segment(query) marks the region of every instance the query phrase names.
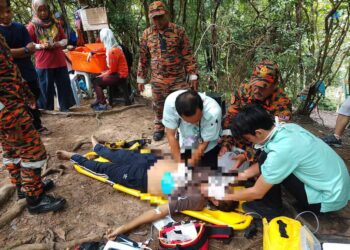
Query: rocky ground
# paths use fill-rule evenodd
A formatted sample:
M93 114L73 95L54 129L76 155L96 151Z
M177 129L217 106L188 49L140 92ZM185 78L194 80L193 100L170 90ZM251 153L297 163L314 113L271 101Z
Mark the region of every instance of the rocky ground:
M55 173L48 176L55 181L56 186L51 193L67 198L67 205L64 211L39 215L32 215L26 210L6 225L0 229L0 249L7 249L11 246L27 243L65 242L97 234L102 235L108 228L115 227L124 223L149 208L148 203L115 190L107 185L79 174L72 167L72 163L58 161L55 156L55 150L62 149L70 151L81 142L87 142L92 134L103 140L112 141L119 139L131 140L145 136L151 139L153 118L151 106L143 101L146 105L142 107L132 108L124 111L102 116L75 116L43 114L43 122L53 133L42 138L50 156L48 164L48 168L54 168L62 164L67 167L62 175ZM350 238L350 211L349 206L341 212L320 219L321 226L319 232L320 237L327 238ZM227 245L215 240L210 240L210 249L262 249L262 236L260 228L258 235L249 240L244 237L242 232L237 232L231 243ZM329 133L331 129L309 119L296 118L296 122L308 129L318 136ZM350 167L350 133L349 128L345 134L342 148L336 150ZM150 225L145 225L131 232L130 237L135 240L144 241L150 236ZM333 127L337 115L333 113L322 112L321 115L328 126ZM1 214L6 213L17 200L14 194L8 202L0 208ZM91 148L91 144L87 143L78 148L77 153L87 153ZM6 171L0 170L1 187L8 183ZM157 143L152 143L152 147L167 150L167 144L164 140ZM83 106L74 110L74 112L85 112L90 111L86 102ZM157 239L152 244L153 249L157 248ZM175 219L187 219L183 216L176 216ZM156 239L155 229L152 236ZM113 110L120 109L124 107L117 107ZM311 116L316 119L318 114Z

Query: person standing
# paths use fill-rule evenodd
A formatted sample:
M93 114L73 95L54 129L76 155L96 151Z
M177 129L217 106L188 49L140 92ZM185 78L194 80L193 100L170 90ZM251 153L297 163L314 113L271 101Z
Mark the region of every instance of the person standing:
M35 106L35 99L27 85L23 84L20 74L13 60L10 50L5 41L2 35L0 35L0 140L3 151L2 154L3 164L10 173L11 182L16 185L18 198L26 198L29 212L34 213L40 213L60 210L64 208L65 202L65 198L55 197L45 194L45 191L54 186L52 181L43 182L41 178L41 169L47 159L46 151L44 145L41 140L38 131L34 129L32 120L26 109L26 105ZM5 8L1 2L0 15L3 15ZM6 1L6 7L10 6L10 1Z
M25 26L23 24L12 22L13 14L11 7L9 5L0 17L0 32L4 37L8 46L10 47L10 50L15 63L20 71L22 77L28 84L31 91L34 95L36 100L38 100L40 93L37 76L34 65L31 60L31 56L35 51L34 45ZM51 133L47 128L42 126L41 118L41 114L38 108L36 107L33 108L27 107L30 115L32 116L34 128L39 131L43 135L47 135Z
M176 90L193 88L194 90L198 91L198 75L196 63L189 40L183 28L173 23L169 22L168 13L164 5L161 1L155 1L149 7L149 16L152 21L153 25L144 31L140 43L140 53L137 77L138 88L142 93L146 80L148 67L150 64L151 72L150 84L152 85L153 107L155 114L155 124L153 138L156 142L160 140L164 137L164 126L162 123L162 118L164 103L167 96Z
M33 0L32 5L33 17L27 28L30 35L34 43L36 51L35 54L35 62L39 80L39 84L41 92L38 102L39 109L54 110L54 105L55 85L56 83L60 111L67 112L75 103L67 68L65 54L61 49L67 45L67 38L61 26L56 23L52 17L49 7L45 0Z
M329 145L332 146L337 147L341 147L342 143L342 142L341 138L346 128L350 121L350 97L347 97L347 98L341 106L338 111L338 114L335 127L334 130L334 134L327 135L323 137L320 138Z

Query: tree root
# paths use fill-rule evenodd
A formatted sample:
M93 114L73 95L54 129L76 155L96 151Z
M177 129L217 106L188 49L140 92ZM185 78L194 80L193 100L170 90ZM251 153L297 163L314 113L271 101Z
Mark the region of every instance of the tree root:
M76 143L73 147L71 151L74 152L81 148L84 144L88 144L90 143L91 145L91 141L88 141L87 138L85 138L81 140Z
M1 215L0 220L0 228L1 228L16 217L23 211L27 204L26 199L22 199L18 201L17 201L14 206L13 206L5 213Z
M86 242L98 241L102 239L102 235L93 235L82 239L78 239L66 242L54 242L44 243L26 244L13 248L9 248L7 249L18 250L52 250L52 249L56 250L65 249L70 249L76 246Z
M46 172L48 168L48 163L51 157L50 154L47 154L47 158L45 163L44 166L43 165L41 172L42 170L42 173Z
M62 176L64 174L64 170L68 169L67 168L65 165L61 164L56 166L55 166L51 168L49 168L44 171L43 172L41 176L44 177L52 174L59 173L59 176Z
M32 236L25 238L27 239L22 240L18 240L12 243L4 248L5 250L9 250L22 245L25 244L26 244L30 243L33 239L33 234Z
M107 115L118 113L120 113L127 110L140 107L144 107L147 105L143 104L133 104L135 105L126 106L118 109L114 109L105 111L97 112L90 111L88 112L64 112L45 110L41 110L41 113L45 114L56 115L60 115L68 117L75 116L96 116L97 113L99 117L100 116Z
M6 203L7 201L12 195L15 189L15 186L12 184L8 184L4 185L4 186L0 188L0 207Z

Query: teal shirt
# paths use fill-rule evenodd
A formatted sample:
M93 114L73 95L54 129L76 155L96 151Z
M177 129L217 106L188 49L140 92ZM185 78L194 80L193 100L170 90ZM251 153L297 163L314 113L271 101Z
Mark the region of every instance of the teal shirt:
M166 98L163 111L163 118L162 123L166 128L175 129L179 128L180 140L180 148L184 149L183 143L186 138L195 137L201 137L204 142L209 142L209 143L205 151L205 153L211 150L218 144L218 140L221 133L221 126L222 112L220 107L218 103L211 97L207 96L203 93L199 93L203 101L203 115L200 122L200 128L199 124L195 125L187 122L182 119L177 112L175 106L175 101L178 96L187 90L179 90L172 93Z
M344 162L337 153L321 140L308 131L295 124L283 124L275 128L269 140L264 144L263 149L267 154L267 158L261 167L261 173L267 183L274 184L279 184L291 174L294 174L298 179L304 183L309 204L321 203L321 212L326 212L335 211L345 207L350 199L350 177L346 166Z

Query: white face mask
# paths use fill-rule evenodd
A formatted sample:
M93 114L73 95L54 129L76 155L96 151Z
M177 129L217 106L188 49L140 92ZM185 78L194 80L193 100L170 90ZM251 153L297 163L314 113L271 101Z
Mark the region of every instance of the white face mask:
M275 133L277 131L277 127L274 127L274 129L270 131L270 132L264 139L261 143L262 144L258 143L254 145L254 149L258 150L264 148L265 145Z

